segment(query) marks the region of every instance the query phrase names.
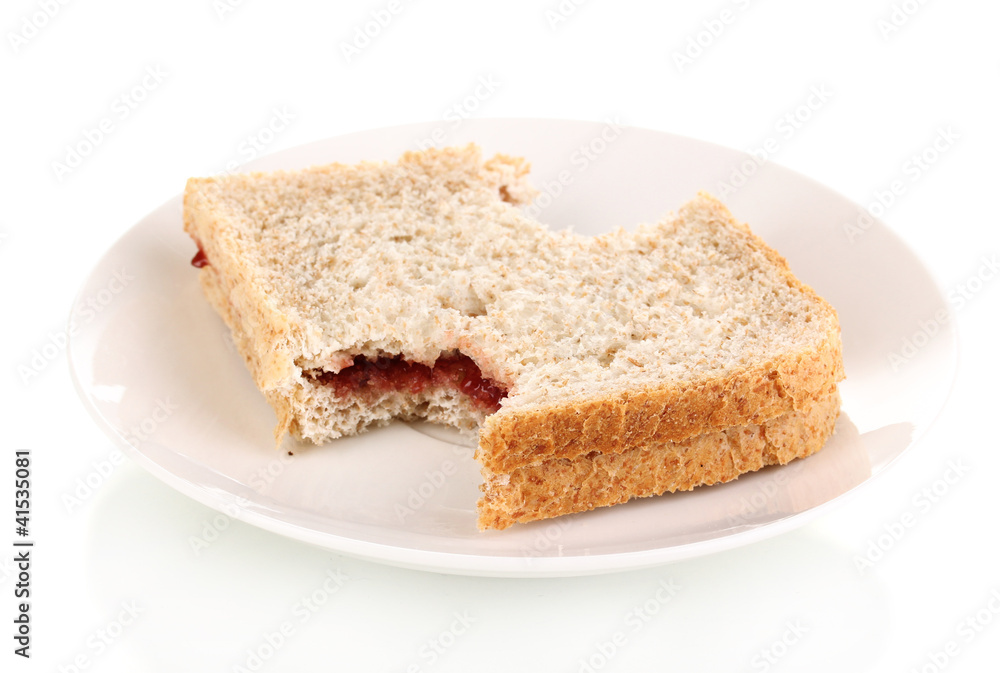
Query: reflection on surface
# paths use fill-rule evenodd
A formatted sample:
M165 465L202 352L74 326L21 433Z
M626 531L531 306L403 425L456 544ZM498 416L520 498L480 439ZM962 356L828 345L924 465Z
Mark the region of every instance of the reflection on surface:
M552 653L549 670L558 670L619 629L636 645L629 655L635 670L660 670L663 656L669 656L675 670L744 671L754 653L777 637L788 619L800 619L809 627L808 646L797 651L794 670L857 670L857 661L876 661L893 621L881 573L857 574L852 557L856 552L816 527L807 527L739 549L648 569L599 576L560 578L541 581L457 576L400 569L340 556L233 521L217 532L208 546L195 553L189 540L210 530L218 514L175 491L128 463L114 473L88 512L87 581L98 616L116 607L121 600L135 601L145 609L135 627L115 646L116 656L128 655L141 671L190 671L191 652L197 652L202 670L224 671L245 664L246 653L285 620L295 627L289 643L272 662L281 670L311 670L335 648L340 661L365 661L372 670L405 670L433 630L448 624L454 613L469 610L505 642L534 637L523 616L532 614L533 623L585 625L580 640ZM305 598L313 596L331 570L340 570L348 582L316 612L295 611ZM456 642L454 670L475 670L482 655L474 639ZM670 583L677 591L668 601L658 600L661 583ZM386 634L392 634L394 648L379 647ZM653 618L636 620L638 607ZM70 656L78 644L71 642L63 645ZM831 619L830 615L851 615L851 619ZM545 653L544 642L534 648Z

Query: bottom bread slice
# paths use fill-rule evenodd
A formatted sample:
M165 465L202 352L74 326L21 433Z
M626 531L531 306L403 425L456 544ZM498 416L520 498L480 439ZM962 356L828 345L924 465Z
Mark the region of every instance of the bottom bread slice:
M693 489L697 486L723 483L766 466L784 464L794 459L807 456L819 450L833 433L840 406L839 394L834 393L803 409L784 414L759 425L738 426L700 435L684 441L638 447L618 454L591 453L573 460L557 459L499 474L483 470L482 496L478 505L480 529L503 529L513 525L623 503L631 499Z

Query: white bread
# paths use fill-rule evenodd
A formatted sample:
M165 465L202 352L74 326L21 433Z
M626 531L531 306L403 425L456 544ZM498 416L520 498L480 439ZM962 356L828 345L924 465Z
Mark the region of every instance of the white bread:
M504 511L491 485L528 467L547 475L545 465L641 450L667 450L692 438L741 426L756 426L790 414L826 416L843 374L838 323L833 309L792 275L783 259L731 216L722 204L704 193L661 222L592 238L548 229L519 210L533 195L524 161L500 155L484 162L476 147L405 154L397 163L323 166L305 170L190 180L184 195L184 223L210 262L200 271L204 290L227 323L258 384L278 414L278 439L286 433L318 443L397 418L425 417L478 433L487 505L492 512ZM393 356L428 366L460 353L470 357L489 383L507 392L497 411L436 380L415 394L393 389L346 391L328 383L353 370L356 355L374 362ZM500 528L524 517L481 515L480 524ZM615 500L648 493L629 493L627 483Z

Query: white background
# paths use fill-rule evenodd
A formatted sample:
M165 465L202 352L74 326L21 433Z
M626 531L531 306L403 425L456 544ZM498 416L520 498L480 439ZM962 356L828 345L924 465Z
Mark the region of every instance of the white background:
M0 59L2 158L0 228L4 450L0 513L13 519L13 450L29 446L33 453L33 656L28 662L12 654L15 576L8 551L0 562L2 670L67 671L76 659L97 671L233 671L286 620L297 626L262 670L578 671L587 657L606 670L742 670L987 671L1000 659L1000 607L998 527L1000 457L991 425L996 414L997 286L989 282L958 314L961 364L947 405L931 429L890 471L822 518L787 535L722 554L643 571L565 579L480 579L396 569L336 555L234 522L200 555L189 545L216 513L169 489L128 461L115 468L83 505L70 512L61 498L114 452L77 400L62 353L26 381L20 368L64 329L72 298L101 253L146 213L181 190L187 176L213 173L250 156L240 146L280 109L294 118L265 151L368 128L439 119L473 93L481 76L499 83L472 114L492 117L621 118L622 122L750 150L775 133L777 122L822 86L832 94L773 158L866 205L898 177L908 159L949 127L959 139L889 208L883 218L924 260L946 292L967 281L999 247L996 208L987 202L997 189L1000 50L995 39L1000 6L983 1L908 3L890 32L891 1L810 3L787 0L685 3L587 2L556 24L546 13L559 3L404 1L388 26L348 62L342 48L385 2L339 4L247 0L226 12L210 0L168 3L68 2L46 19L40 2L17 0L3 4ZM969 468L869 569L857 562L947 471L951 461ZM58 175L52 164L106 117L114 122L93 153L71 172ZM304 624L293 613L335 569L347 580ZM142 83L148 68L162 74L147 80L146 98L122 119L119 96ZM675 59L700 35L704 46L688 64ZM655 601L661 580L678 588L668 603ZM142 611L119 633L123 603ZM971 640L959 624L978 617L984 624ZM657 611L638 628L633 611L646 605ZM13 522L4 518L0 543L13 541ZM101 631L119 635L108 647L98 644ZM761 650L783 655L768 664ZM713 23L725 8L729 24Z

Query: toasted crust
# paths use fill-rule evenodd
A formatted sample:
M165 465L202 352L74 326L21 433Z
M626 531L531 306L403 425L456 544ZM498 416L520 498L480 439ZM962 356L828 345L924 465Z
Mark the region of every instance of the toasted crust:
M483 496L478 503L480 529L503 529L509 526L622 503L632 499L690 490L698 486L729 482L743 474L810 455L820 449L833 432L839 412L839 395L832 394L804 407L756 425L741 426L704 434L678 442L649 441L623 452L611 453L589 453L573 459L556 459L514 470L508 474L496 474L484 468Z
M759 423L788 412L802 409L835 392L843 374L839 333L831 333L822 348L789 354L775 361L748 368L729 377L697 382L691 385L632 391L628 390L581 403L561 405L506 414L502 412L486 418L475 458L491 471L504 472L555 458L571 459L590 452L619 453L651 443L676 442L720 428Z

